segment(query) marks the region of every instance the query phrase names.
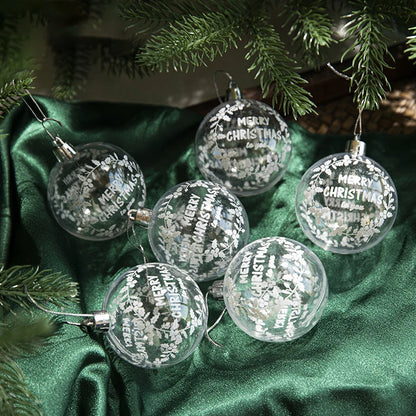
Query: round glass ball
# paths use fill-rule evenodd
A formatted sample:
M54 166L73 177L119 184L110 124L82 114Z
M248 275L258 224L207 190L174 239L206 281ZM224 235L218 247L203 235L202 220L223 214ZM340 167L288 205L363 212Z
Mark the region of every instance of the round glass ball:
M129 269L119 276L110 287L103 302L103 309L109 313L110 317L109 329L106 335L110 345L120 357L134 365L145 368L155 368L173 365L178 363L189 357L199 344L204 334L207 323L207 310L203 295L194 280L185 272L175 266L158 263L147 263Z
M197 281L211 280L223 275L232 257L247 243L249 235L249 225L246 212L241 202L222 185L202 180L195 180L182 183L172 188L161 197L153 209L148 229L149 240L154 254L160 262L173 264L188 272Z
M288 167L291 154L292 144L287 124L283 119L273 108L262 102L250 99L239 99L225 102L213 109L202 121L196 134L195 149L197 164L203 176L208 180L222 184L238 196L245 196L259 194L269 189L281 179Z
M125 232L127 224L127 212L131 209L143 207L146 196L146 188L143 175L137 162L123 150L116 146L109 144L97 142L76 147L76 154L74 158L66 161L57 163L50 173L48 188L48 198L51 210L58 224L68 232L77 237L88 240L106 240L114 238Z
M306 236L317 245L331 252L346 254L361 252L370 248L379 243L386 235L393 225L397 212L397 192L390 176L378 163L365 156L358 156L348 153L338 153L322 159L309 168L303 176L297 188L295 208L299 223Z
M250 336L263 341L276 342L284 342L296 339L303 335L312 329L321 317L327 301L328 293L328 286L325 271L319 259L313 252L303 245L293 240L281 237L271 237L257 240L244 247L232 260L225 274L223 295L227 310L236 325Z

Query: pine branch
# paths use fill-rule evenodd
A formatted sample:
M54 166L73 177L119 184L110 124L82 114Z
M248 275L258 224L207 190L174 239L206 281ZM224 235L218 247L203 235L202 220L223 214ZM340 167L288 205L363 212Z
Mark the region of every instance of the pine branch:
M139 64L149 67L153 71L169 71L170 66L176 71L183 71L188 72L190 68L206 65L206 60L213 61L217 56L221 56L232 46L237 47L236 41L240 40L240 31L241 15L234 10L230 9L221 12L210 12L204 13L200 16L188 16L173 24L169 24L169 28L164 28L158 33L150 37L141 54L137 57Z
M135 28L137 35L148 33L152 33L167 25L175 22L186 16L197 15L202 13L211 11L217 7L218 3L211 0L174 0L169 2L158 0L136 0L124 1L120 0L118 5L120 16L129 22L128 29Z
M46 318L29 318L23 314L13 315L9 315L5 322L0 322L0 356L7 357L11 359L26 355L34 352L40 347L44 346L48 338L55 334L57 327L56 323Z
M17 104L23 96L27 95L26 90L31 88L34 79L32 70L28 70L20 72L13 74L15 78L11 79L4 79L8 74L3 74L4 66L0 72L0 120L11 110L13 106Z
M346 26L346 31L347 39L353 39L353 43L344 54L343 57L350 52L357 50L351 65L347 70L352 70L350 88L354 90L354 100L360 108L365 109L373 110L378 108L380 103L386 96L386 90L390 90L391 88L387 78L384 73L384 68L390 67L385 59L389 58L394 62L394 58L388 50L387 39L383 32L387 29L385 22L386 16L380 11L376 0L368 0L360 2L355 2L356 9L346 18L350 20Z
M19 24L21 17L20 15L10 15L4 16L0 15L0 62L4 64L7 60L10 61L18 58L21 47L22 40L22 36L19 32Z
M15 362L5 356L0 355L0 414L3 416L43 416L38 406L39 402L36 396L29 390L22 372Z
M326 10L323 1L319 0L312 3L306 0L289 0L286 4L288 15L288 21L291 23L289 31L289 35L293 35L293 40L298 43L301 43L301 47L303 51L303 55L302 59L308 64L312 64L316 65L317 59L321 54L321 48L327 47L336 42L332 37L332 23Z
M39 302L49 302L57 306L63 306L68 302L75 302L78 298L77 284L71 281L60 273L52 272L49 270L39 270L30 266L14 266L8 269L0 268L0 306L7 310L11 310L12 302L24 308L28 308L33 305L29 300L25 292L25 286L32 297Z
M126 40L107 39L102 39L97 47L98 49L98 59L100 63L101 69L112 75L121 75L121 73L125 73L128 77L133 78L138 74L141 78L145 75L149 75L149 72L146 67L143 67L136 64L136 56L139 51L140 46L136 44L132 47Z
M91 63L91 51L88 45L82 45L73 38L72 37L73 42L63 45L55 46L54 50L55 54L55 64L56 72L52 88L52 94L57 98L64 100L72 100L77 94L86 84Z
M31 393L26 384L23 374L14 359L20 356L25 356L36 351L39 347L44 346L49 338L56 332L57 327L54 322L44 318L33 319L21 314L15 315L8 315L6 322L0 323L0 415L27 415L33 416L42 414L38 406L39 402L37 398Z
M409 59L413 60L416 59L416 27L409 28L411 35L407 37L406 43L407 45L407 49L405 49L405 52L409 54Z
M29 89L34 79L33 74L33 69L26 69L35 67L33 60L25 57L21 52L24 37L19 31L19 24L23 14L21 13L4 16L0 15L0 120L5 116L20 99L22 96L26 95L25 90Z
M104 12L106 6L111 3L112 0L84 0L80 2L85 9L85 13L88 18L89 23L93 29L98 29L101 25Z
M280 105L285 115L291 110L294 117L301 116L309 112L314 112L315 104L310 100L311 94L300 85L307 82L296 72L295 63L288 55L286 47L281 40L279 35L268 22L265 15L261 15L254 18L249 30L250 39L245 47L249 50L245 58L253 61L248 71L256 71L255 78L260 78L260 85L263 92L263 97L267 97L274 83L275 87L272 98L272 106L278 102L278 94L281 93Z
M378 12L391 19L399 19L403 20L407 22L415 17L416 11L416 5L414 0L393 0L395 1L387 0L379 0L374 4L377 8Z
M31 393L26 384L23 374L13 359L20 356L32 353L38 348L45 344L49 337L56 332L57 326L53 321L44 318L30 319L20 314L13 313L6 315L6 319L0 323L0 415L17 415L38 416L43 415L38 406L38 399ZM77 299L77 285L58 273L52 273L47 270L40 271L36 268L28 266L16 266L6 269L0 266L0 310L11 311L12 303L28 309L32 304L27 295L25 288L37 302L47 301L58 306Z

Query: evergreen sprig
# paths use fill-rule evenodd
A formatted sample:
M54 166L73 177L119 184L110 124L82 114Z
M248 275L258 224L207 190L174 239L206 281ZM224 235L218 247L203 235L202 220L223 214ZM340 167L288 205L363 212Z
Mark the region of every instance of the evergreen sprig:
M0 414L3 416L42 416L42 413L39 407L39 401L35 395L31 392L26 383L25 377L15 361L5 356L0 356Z
M105 7L110 4L112 0L84 0L80 2L85 9L85 14L88 18L89 23L93 29L99 29L102 23L103 19L103 15L105 11Z
M100 63L101 69L106 71L109 75L115 75L119 76L124 72L128 77L133 78L138 74L141 78L145 75L149 75L149 72L147 68L142 66L136 65L136 57L139 52L140 43L134 42L135 46L131 47L125 40L105 39L100 39L99 44L95 46L98 50L97 55L97 59Z
M13 79L4 79L11 71L7 71L6 70L7 74L3 74L4 68L0 72L0 120L11 110L11 108L15 105L20 101L21 97L27 95L26 90L32 88L32 84L34 79L33 72L32 70L27 70L15 73Z
M311 2L307 0L289 0L286 4L286 8L288 12L288 21L290 22L289 35L292 35L295 42L301 43L303 52L303 60L308 64L316 64L322 52L321 48L327 47L336 42L332 35L332 22L324 5L322 0Z
M131 1L119 1L119 8L120 16L129 22L128 29L135 28L136 34L141 35L147 33L153 33L157 31L168 24L173 23L179 20L183 17L211 11L218 6L218 3L211 0L179 0L167 2L162 2L159 0L135 0Z
M148 39L142 51L138 56L138 61L141 65L149 67L153 71L168 71L171 67L177 71L187 71L203 65L219 56L223 55L230 47L238 48L238 43L246 34L250 37L245 46L248 50L245 58L252 63L248 71L255 71L260 80L260 85L263 91L264 97L270 92L272 85L276 86L272 99L273 106L277 101L278 94L281 95L280 105L286 115L291 109L294 116L302 115L313 110L314 105L310 99L310 94L300 85L306 82L297 72L295 61L289 57L285 46L281 40L279 35L268 21L268 13L264 10L266 1L251 2L245 1L236 3L231 1L221 3L221 10L204 11L199 14L191 14L186 8L180 19L170 23ZM173 18L172 6L168 6L158 15L164 15L167 20ZM321 38L314 34L318 38L317 42L324 44L329 42L323 34ZM131 11L132 16L136 12Z
M20 101L20 98L26 94L25 90L30 88L34 79L34 71L35 65L33 60L22 55L21 51L24 40L24 36L19 31L19 25L23 15L20 12L9 16L4 16L0 15L0 120L12 109L12 107Z
M77 94L86 84L91 64L91 51L88 45L78 43L73 37L71 44L61 45L55 48L55 66L56 70L52 88L52 94L57 98L64 100L72 100Z
M245 47L249 50L246 55L246 59L253 61L248 71L256 71L255 78L259 78L261 88L263 92L263 97L267 97L274 83L274 89L272 97L272 105L277 104L279 93L280 97L279 104L285 115L291 110L294 117L301 116L313 110L315 104L310 100L311 94L300 85L307 82L296 72L295 61L288 56L287 49L272 25L268 24L266 16L258 16L249 29L250 39Z
M229 9L222 12L210 12L204 13L200 16L190 16L174 23L170 23L168 28L163 28L156 34L150 37L143 50L138 56L138 63L148 67L153 71L168 71L171 67L176 71L187 71L206 64L206 60L213 61L217 56L221 56L232 46L237 47L237 42L240 38L240 30L241 16Z
M408 36L406 41L407 45L407 49L404 51L409 54L409 59L414 60L416 59L416 27L409 28L411 35Z
M32 353L45 344L58 328L55 322L46 318L30 318L15 310L16 306L26 309L33 305L27 296L27 292L38 302L46 301L58 306L64 305L68 302L76 301L78 295L76 283L72 282L60 273L54 273L49 270L42 270L29 266L14 266L6 269L0 264L0 315L3 319L0 323L0 414L7 416L23 415L28 416L42 416L39 406L39 402L35 395L29 390L22 372L14 360L19 357Z
M25 287L34 300L40 302L49 302L57 306L63 306L68 302L73 302L77 301L78 292L76 283L71 281L60 273L47 270L40 270L37 268L29 266L14 266L7 269L0 267L0 307L7 311L11 310L13 305L16 304L23 308L29 309L32 305L26 294Z
M18 59L21 44L23 39L18 28L21 17L20 14L11 14L13 15L4 16L0 15L0 59L4 64L5 58L13 60Z
M359 1L354 2L355 9L347 16L346 33L347 39L352 39L352 45L344 52L343 58L350 52L355 52L351 66L347 69L352 71L350 87L354 92L354 100L360 108L364 109L373 110L379 108L380 101L386 97L386 91L391 89L388 79L384 73L384 69L390 67L386 59L390 59L393 63L394 59L388 49L387 38L384 33L388 28L386 24L386 16L379 8L380 4L373 0Z
M0 322L0 356L7 357L11 359L26 355L35 352L39 347L43 346L47 342L48 338L55 334L58 327L54 321L46 318L28 318L24 313L19 313L15 315L8 316L4 322Z

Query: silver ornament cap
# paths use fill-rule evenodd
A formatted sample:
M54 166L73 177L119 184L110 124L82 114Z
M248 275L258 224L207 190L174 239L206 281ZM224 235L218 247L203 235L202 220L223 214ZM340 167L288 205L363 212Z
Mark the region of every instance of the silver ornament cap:
M347 141L346 145L345 152L349 153L355 156L364 156L365 154L366 147L366 143L360 140L358 135L357 134L353 140L351 140Z
M74 158L77 153L74 147L70 144L64 141L58 136L56 136L53 143L55 147L53 151L56 157L59 162L63 162L70 159Z
M236 82L235 82L231 80L229 83L228 88L226 91L226 97L225 95L226 101L235 100L241 99L243 96L241 91Z
M82 321L81 326L85 327L90 328L98 332L106 332L109 330L110 326L110 316L108 312L104 310L101 310L97 311L93 311L92 313L92 317L87 318Z

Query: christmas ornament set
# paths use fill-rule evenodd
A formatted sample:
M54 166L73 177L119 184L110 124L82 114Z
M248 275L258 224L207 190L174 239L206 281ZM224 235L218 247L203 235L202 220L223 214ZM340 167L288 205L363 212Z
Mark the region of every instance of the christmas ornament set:
M266 237L247 244L249 237L249 222L244 206L235 195L252 195L264 192L280 180L288 167L292 148L288 127L279 114L265 104L241 98L241 92L230 77L228 100L211 111L203 120L196 134L195 153L198 166L206 180L192 180L177 185L170 189L158 200L153 209L145 208L146 187L143 175L137 162L119 147L103 143L93 143L75 148L47 130L44 123L57 120L46 117L36 102L42 118L35 115L52 139L59 160L49 176L48 199L54 216L60 226L76 237L96 241L114 238L124 233L132 222L146 224L151 248L158 262L138 265L121 273L109 288L100 311L75 316L85 317L80 327L105 332L108 343L119 356L134 365L145 368L156 368L179 363L191 354L211 328L207 330L208 313L207 302L196 283L225 277L213 283L208 293L224 300L226 309L237 326L251 337L267 342L284 342L296 339L311 330L321 317L328 298L328 286L325 271L318 257L309 249L300 243L284 237ZM301 229L310 240L326 250L344 254L359 252L370 248L382 240L392 226L397 212L397 194L391 178L381 166L364 155L364 144L357 136L348 144L346 152L329 156L316 163L304 174L297 188L295 210Z

